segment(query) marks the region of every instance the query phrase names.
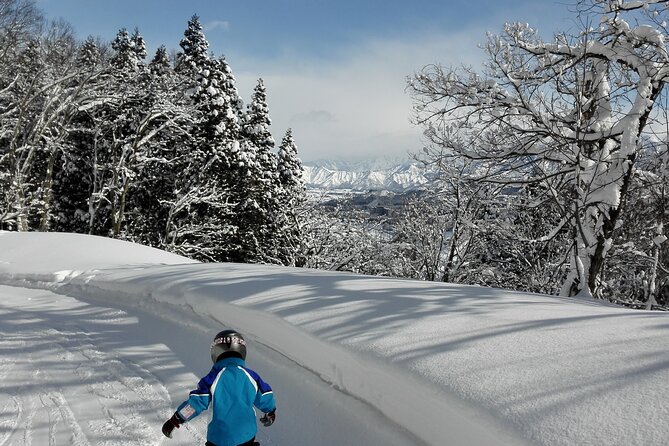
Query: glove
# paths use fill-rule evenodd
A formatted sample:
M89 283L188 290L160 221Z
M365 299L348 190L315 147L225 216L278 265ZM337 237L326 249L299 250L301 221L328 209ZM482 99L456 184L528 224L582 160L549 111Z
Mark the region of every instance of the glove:
M183 423L183 419L179 415L179 414L175 412L172 417L163 424L162 428L162 432L167 438L172 438L172 432L175 428L179 428L182 423Z
M266 427L268 427L272 425L275 421L276 417L276 410L274 410L270 412L265 414L264 415L259 421Z

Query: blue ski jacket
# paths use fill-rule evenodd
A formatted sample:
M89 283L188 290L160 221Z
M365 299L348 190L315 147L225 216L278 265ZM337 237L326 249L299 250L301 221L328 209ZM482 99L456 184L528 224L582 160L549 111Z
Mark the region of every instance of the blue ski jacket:
M190 421L212 405L212 414L207 433L207 441L219 446L236 446L244 443L254 438L257 432L256 417L254 406L266 414L276 409L275 399L270 385L263 381L257 373L245 366L244 360L234 357L227 357L216 362L210 372L199 381L197 389L190 392L189 398L178 407L177 411L184 421Z

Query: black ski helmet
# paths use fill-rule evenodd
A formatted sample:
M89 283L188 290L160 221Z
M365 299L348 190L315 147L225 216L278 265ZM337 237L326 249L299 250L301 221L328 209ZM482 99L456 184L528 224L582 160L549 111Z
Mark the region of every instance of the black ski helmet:
M220 356L226 353L231 353L239 355L242 359L246 360L246 343L242 335L238 332L234 330L225 330L220 332L215 336L210 348L211 358L215 364L220 357Z

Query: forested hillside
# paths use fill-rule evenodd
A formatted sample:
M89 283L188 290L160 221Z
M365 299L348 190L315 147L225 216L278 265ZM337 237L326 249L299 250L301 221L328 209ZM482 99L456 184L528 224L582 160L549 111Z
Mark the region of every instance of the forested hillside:
M110 44L91 37L79 43L66 23L46 21L30 1L2 0L0 11L0 48L2 60L0 71L0 229L79 232L132 240L202 260L285 263L293 263L295 239L294 209L302 200L301 165L290 129L277 149L269 129L271 123L263 80L259 79L250 103L245 107L236 86L234 76L224 57L211 55L197 15L189 20L178 52L171 57L163 45L147 60L146 46L139 30L121 29Z
M198 16L185 21L179 49L160 48L149 56L140 30L122 29L110 43L95 37L80 39L67 23L45 19L33 0L0 0L0 229L14 231L56 231L95 234L138 242L203 261L269 263L436 281L483 285L524 291L601 298L638 308L667 308L669 304L669 248L665 229L669 219L668 103L669 57L666 46L669 1L580 0L573 3L573 26L547 39L527 24L509 23L482 43L484 69L460 68L457 60L425 66L408 79L407 91L414 99L414 120L425 129L425 147L417 147L412 159L430 172L417 193L410 193L388 213L373 206L350 206L351 200L307 199L302 166L291 128L279 142L272 137L267 87L260 78L246 106L237 88L233 70L223 56L212 54Z

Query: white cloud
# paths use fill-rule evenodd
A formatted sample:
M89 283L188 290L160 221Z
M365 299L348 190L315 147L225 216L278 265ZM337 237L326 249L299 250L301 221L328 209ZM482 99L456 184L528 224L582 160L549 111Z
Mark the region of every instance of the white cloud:
M354 47L344 48L325 60L303 59L289 52L274 60L255 60L232 56L228 58L237 77L240 92L247 102L258 76L265 80L275 139L280 140L287 127L292 127L303 160L328 159L356 159L404 156L421 148L421 130L410 123L412 100L405 90L407 77L428 64L439 63L446 65L478 65L483 54L476 46L486 36L482 30L454 35L434 34L410 41L388 41L372 40L360 42Z
M203 27L205 31L212 31L218 29L227 30L231 27L229 21L219 20L213 20L215 21L211 21L204 24Z

